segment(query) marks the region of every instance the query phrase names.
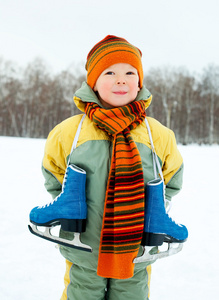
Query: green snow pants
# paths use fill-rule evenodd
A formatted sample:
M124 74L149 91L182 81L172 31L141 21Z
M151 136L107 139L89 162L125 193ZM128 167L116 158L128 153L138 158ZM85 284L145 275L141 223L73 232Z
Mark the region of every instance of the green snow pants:
M66 260L66 271L64 279L65 285L65 289L62 295L61 300L134 300L149 300L149 291L151 271L151 267L150 264L147 268L136 271L132 278L122 280L116 279L109 279L98 276L94 270L89 269L75 265L70 262Z

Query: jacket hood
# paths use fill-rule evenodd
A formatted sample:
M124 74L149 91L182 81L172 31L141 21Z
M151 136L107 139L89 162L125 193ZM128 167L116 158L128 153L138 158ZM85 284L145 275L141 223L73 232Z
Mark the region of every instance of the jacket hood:
M83 82L81 88L76 91L74 96L73 99L78 109L84 112L86 103L89 102L93 102L97 104L101 107L104 108L101 103L94 91L91 88L86 82ZM148 108L152 100L152 96L150 92L143 86L139 92L135 100L136 101L144 100L146 106L146 110Z

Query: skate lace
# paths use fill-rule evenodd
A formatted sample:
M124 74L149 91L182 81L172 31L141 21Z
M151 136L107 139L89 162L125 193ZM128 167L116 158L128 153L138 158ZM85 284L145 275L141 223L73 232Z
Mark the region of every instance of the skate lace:
M178 223L174 220L173 219L169 214L170 210L172 206L172 202L166 199L165 198L166 213L173 223L174 223L179 226L180 226L182 225Z
M169 213L172 207L172 202L169 200L165 199L165 204L166 212ZM164 195L165 197L165 193L164 191Z
M61 192L58 196L48 203L42 206L37 207L40 209L48 207L54 204L58 199L64 191L68 175L68 172L66 171L63 181L62 187L62 191Z
M178 226L182 227L182 225L178 223L167 213L168 217L170 218L172 222L176 224Z
M41 208L49 207L49 206L54 204L54 202L56 202L58 197L57 197L50 202L40 207Z
M172 222L176 224L176 225L180 225L177 223L176 223L175 219L174 221L173 218L169 216L169 213L168 215Z

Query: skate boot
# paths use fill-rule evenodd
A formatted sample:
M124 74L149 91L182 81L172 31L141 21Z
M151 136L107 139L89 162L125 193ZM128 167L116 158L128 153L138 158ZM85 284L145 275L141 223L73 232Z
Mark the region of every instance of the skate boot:
M143 255L134 259L134 263L156 260L158 258L166 257L177 253L182 250L182 245L186 240L188 236L188 232L187 228L183 225L177 224L171 219L166 211L165 207L164 194L164 186L163 181L159 179L155 179L146 185L145 203L145 212L144 229L142 241L142 246L144 246L144 251ZM150 254L151 249L155 246L160 246L164 243L168 243L168 250L154 254Z
M28 226L31 233L32 233L40 237L59 244L91 252L92 250L90 246L81 243L80 238L80 233L85 231L86 225L87 209L85 192L86 172L75 165L72 164L67 167L62 187L62 192L50 203L44 206L33 208L30 213L30 221L32 224ZM52 235L51 229L58 225L61 225L61 229L65 231L74 232L74 238L72 241L60 238ZM43 226L46 228L44 232L38 230L37 226Z

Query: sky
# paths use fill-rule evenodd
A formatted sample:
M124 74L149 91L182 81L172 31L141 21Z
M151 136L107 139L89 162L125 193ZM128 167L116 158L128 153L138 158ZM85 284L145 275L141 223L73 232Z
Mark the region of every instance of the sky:
M172 66L177 67L184 67L193 72L199 72L210 64L219 65L219 41L218 37L219 25L218 13L219 9L219 0L183 0L179 1L173 0L112 0L106 1L100 0L0 0L0 56L5 60L15 61L19 66L25 66L37 57L41 57L51 68L55 72L65 70L71 66L84 65L89 51L95 44L109 34L116 35L124 38L142 50L142 60L145 72L154 67Z

